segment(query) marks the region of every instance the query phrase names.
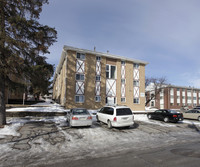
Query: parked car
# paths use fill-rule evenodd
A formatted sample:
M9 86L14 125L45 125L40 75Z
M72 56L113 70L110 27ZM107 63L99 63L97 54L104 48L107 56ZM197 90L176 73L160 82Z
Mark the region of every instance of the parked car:
M73 108L75 109L71 109L70 112L68 112L66 116L67 116L67 120L69 124L70 127L79 126L91 126L92 124L92 117L88 111L87 109L81 108Z
M196 109L191 109L193 110L189 110L183 113L184 118L192 119L196 119L200 121L200 110Z
M197 106L192 109L200 110L200 106Z
M107 124L108 128L117 127L128 127L134 124L134 117L132 112L130 108L125 106L108 106L101 108L102 109L98 112L97 113L96 118L98 119L96 120L104 123Z
M183 119L183 115L182 113L171 110L163 109L159 109L161 110L156 110L156 111L152 113L148 113L147 116L150 119L156 119L161 120L165 122L175 122L182 121Z

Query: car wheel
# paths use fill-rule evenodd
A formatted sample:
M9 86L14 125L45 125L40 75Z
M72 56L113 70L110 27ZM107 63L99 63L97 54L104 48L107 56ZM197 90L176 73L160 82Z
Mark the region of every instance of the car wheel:
M152 115L150 113L148 116L149 119L152 119Z
M109 120L108 119L107 125L110 130L112 127L111 121Z
M200 115L198 118L198 121L200 121Z
M164 120L164 122L169 122L169 118L167 117L165 117Z

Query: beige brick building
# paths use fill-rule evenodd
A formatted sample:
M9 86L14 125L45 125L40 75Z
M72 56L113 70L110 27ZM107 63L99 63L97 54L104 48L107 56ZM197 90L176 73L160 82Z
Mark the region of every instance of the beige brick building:
M132 110L137 111L144 110L145 106L145 67L148 63L143 61L137 60L109 54L110 53L104 53L83 49L76 48L68 46L64 46L59 64L56 69L54 77L53 86L53 99L60 103L62 105L69 109L74 108L83 107L89 109L98 109L106 105L112 105L112 104L129 106Z

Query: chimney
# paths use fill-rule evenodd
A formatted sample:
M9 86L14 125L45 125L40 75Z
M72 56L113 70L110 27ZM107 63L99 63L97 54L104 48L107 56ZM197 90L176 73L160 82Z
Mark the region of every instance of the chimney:
M96 47L94 45L94 51L96 51Z
M109 50L107 50L107 55L109 52Z

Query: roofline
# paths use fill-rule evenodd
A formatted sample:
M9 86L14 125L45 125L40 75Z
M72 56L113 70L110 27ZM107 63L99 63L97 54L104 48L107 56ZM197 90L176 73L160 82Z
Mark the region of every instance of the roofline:
M53 81L53 85L54 85L56 77L57 77L57 74L59 74L62 67L62 63L63 64L66 57L66 54L68 50L77 51L75 52L80 52L88 54L92 54L98 56L102 56L115 59L119 59L125 61L130 61L132 62L141 64L146 65L149 63L144 61L133 59L128 58L116 55L111 55L113 54L99 52L85 49L82 49L70 46L64 45L60 60L58 66L56 68L56 72L55 70Z
M165 85L169 88L180 88L191 89L200 90L200 88L193 87L189 86L188 87L184 86L179 86L173 85L167 84L169 85Z
M180 86L168 84L163 84L161 88L161 89L166 88L176 88L187 89L196 90L200 90L200 88L193 87L189 86L188 87L186 86ZM146 90L148 91L152 91L154 89L148 89L150 90Z
M72 50L85 53L93 54L98 56L102 56L115 59L119 59L133 62L143 64L145 65L150 64L148 62L140 60L127 58L122 56L114 55L107 53L100 52L84 49L82 49L70 46L64 45L63 49L67 51L68 50Z

